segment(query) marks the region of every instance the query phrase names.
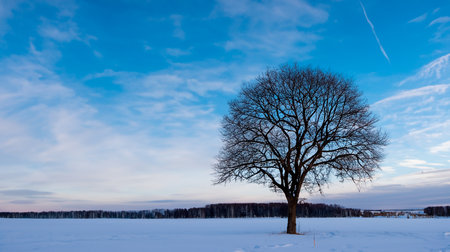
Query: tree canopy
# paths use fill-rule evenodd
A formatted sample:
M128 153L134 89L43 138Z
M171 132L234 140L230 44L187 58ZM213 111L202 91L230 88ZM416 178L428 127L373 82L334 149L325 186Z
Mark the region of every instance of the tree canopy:
M382 147L387 144L387 136L376 127L377 117L369 111L369 106L351 79L346 78L339 74L323 71L317 68L300 67L296 64L282 66L276 69L269 69L254 80L244 84L238 96L229 103L229 114L224 117L221 131L223 143L215 168L216 183L224 183L236 180L243 180L255 183L265 184L276 191L283 192L290 206L287 233L295 233L295 208L302 188L308 191L319 190L328 182L331 174L342 180L350 179L356 183L372 177L383 157Z

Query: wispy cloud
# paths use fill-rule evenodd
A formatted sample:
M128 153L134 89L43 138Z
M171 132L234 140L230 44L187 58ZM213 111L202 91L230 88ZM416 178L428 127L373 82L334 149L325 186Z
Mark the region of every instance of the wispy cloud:
M52 209L72 206L78 208L98 206L114 206L118 209L127 207L118 202L167 199L171 193L184 192L187 198L211 202L223 188L211 189L210 168L221 142L217 133L221 117L217 111L218 99L224 102L226 95L235 93L242 81L254 76L253 67L244 68L239 65L213 61L188 64L175 64L169 69L145 73L108 70L88 76L80 82L101 83L107 78L109 84L119 86L121 92L112 96L93 90L82 96L73 88L81 85L55 73L53 61L48 61L54 51L39 51L32 46L28 55L7 57L0 61L0 149L3 158L0 167L0 176L6 181L0 189L11 190L18 188L38 188L43 191L56 192L53 198L34 202L26 201L27 205L19 206L29 198L16 196L0 200L1 209ZM243 187L237 187L220 195L226 195L232 192L237 196ZM178 185L170 187L163 181L169 178ZM147 207L156 207L162 202L146 203ZM257 192L252 195L260 200L261 195ZM52 202L56 197L64 202ZM96 107L100 99L103 105ZM228 196L231 203L234 197ZM133 207L145 207L137 204Z
M405 79L402 83L408 83L407 87L373 104L372 108L380 115L381 123L386 131L391 135L391 143L386 148L387 157L382 166L394 167L395 171L391 173L387 172L382 175L384 182L380 179L378 183L388 186L394 184L400 185L397 191L385 191L386 187L381 191L368 189L368 194L363 195L368 198L372 196L375 201L383 195L387 197L398 198L401 203L401 197L407 197L408 193L414 193L433 187L438 192L434 201L426 198L427 194L417 194L416 204L417 207L434 202L439 203L448 201L439 190L448 190L450 184L442 177L447 175L450 171L447 160L450 156L450 100L450 88L448 70L448 54L434 60L420 68L417 73ZM354 195L359 201L361 197ZM394 205L391 201L388 205ZM440 188L435 188L437 184ZM416 173L417 169L421 171Z
M446 92L446 91L450 86L450 84L442 84L438 85L432 85L419 88L410 90L401 91L401 92L397 94L383 99L373 104L375 105L373 106L377 105L405 99L417 97L421 96L425 96L433 94L442 94Z
M77 24L71 21L63 22L51 22L48 20L46 20L39 30L40 35L46 38L52 39L59 42L69 42L73 40L80 40Z
M4 0L0 2L0 38L9 30L9 26L7 22L8 20L9 19L13 17L13 10L17 8L23 1L24 0Z
M72 88L81 85L67 80L55 73L53 61L43 64L43 59L50 58L49 51L37 51L34 47L28 55L3 59L0 64L0 153L8 157L0 165L0 176L6 180L1 189L10 190L17 188L38 188L43 191L57 192L52 198L20 205L29 198L16 196L12 199L0 199L1 209L46 209L67 207L78 208L100 206L122 208L128 207L117 202L123 202L147 200L146 207L156 207L161 203L149 201L170 198L167 194L184 192L189 199L213 202L224 188L211 188L210 168L220 145L220 139L217 133L221 117L217 110L218 99L224 102L224 96L235 93L242 81L254 76L254 68L216 61L191 64L175 64L169 69L144 73L108 70L87 76L82 82L91 83L103 83L106 77L109 84L119 86L121 92L112 96L90 92L82 96ZM229 195L233 192L236 196L245 186L239 186L221 194L222 201L228 198L230 202L238 200L262 199L260 191L253 188L254 193L244 199ZM170 187L163 181L169 178L178 185ZM102 106L94 106L100 100L104 101ZM54 198L63 199L63 202L53 202ZM135 203L133 207L145 207Z
M13 201L9 201L9 203L21 205L34 204L37 202L34 200L11 200Z
M151 51L153 48L152 47L148 45L144 45L144 50L147 51Z
M445 16L437 18L430 22L429 26L431 26L437 24L442 24L450 22L450 16Z
M236 92L242 83L252 78L262 70L266 66L248 66L244 69L241 64L230 63L226 63L215 60L205 60L207 61L195 62L187 64L178 64L174 63L170 68L159 71L144 73L121 71L115 71L108 68L102 72L88 75L84 80L89 81L97 78L114 77L114 83L118 84L122 86L131 93L138 94L141 96L160 98L167 97L176 97L188 100L194 100L201 97L209 97L210 94L216 92L222 92L226 94L232 94Z
M52 195L54 193L49 192L32 190L26 189L18 189L14 190L0 190L0 194L7 196L16 196L35 197Z
M428 13L425 13L412 19L407 22L409 23L419 23L424 21L427 17Z
M389 97L383 99L373 104L373 108L378 114L382 115L382 121L385 128L395 136L390 146L387 147L391 155L397 157L397 160L389 160L387 165L393 166L392 162L396 164L399 158L406 159L412 159L433 160L438 161L442 164L442 158L435 155L442 148L437 146L443 141L450 138L450 122L448 119L450 115L450 103L448 99L450 91L450 84L442 84L438 85L430 85L408 90L401 91Z
M431 137L429 136L435 135L439 136L442 135L442 131L441 133L437 133L440 131L448 127L450 128L450 120L446 120L448 121L439 122L435 122L430 125L432 126L411 130L408 135L413 137L418 136L426 136ZM431 131L431 135L430 133Z
M323 9L312 5L305 1L293 1L289 0L275 1L268 1L262 2L249 0L237 1L224 1L220 0L219 2L221 10L228 15L234 17L248 17L253 24L260 23L265 23L270 25L275 24L284 24L291 23L299 26L308 28L317 24L324 23L328 18L328 13Z
M53 196L70 201L81 199L116 202L146 198L150 200L160 198L169 193L180 192L176 186L167 191L165 180L170 177L174 181L183 181L183 185L194 189L189 194L194 198L195 194L210 186L209 172L212 159L219 145L217 130L219 118L211 113L211 108L209 104L203 106L188 98L179 97L165 100L157 97L180 95L177 84L186 80L173 78L174 86L164 89L170 76L143 76L135 79L139 83L132 83L133 77L122 74L128 85L126 92L119 99L117 106L108 106L102 109L89 104L89 97L79 97L69 84L54 72L51 65L43 65L40 57L47 58L46 51L24 56L15 56L0 60L0 151L3 160L0 166L0 176L6 180L2 185L2 195L8 194L10 199L0 199L3 210L14 200L16 205L30 195L38 196L42 192L59 192ZM113 111L114 121L120 120L127 125L126 130L122 130L122 124L115 125L103 117L108 115L105 111ZM167 92L152 98L140 96L147 86L147 92L160 91L158 85ZM56 206L69 203L55 203L48 199L35 203L41 206ZM159 104L166 107L160 112L151 109ZM39 192L35 191L14 188L39 188ZM189 174L184 174L181 170L190 170ZM103 75L113 75L118 73L111 72ZM193 90L200 90L192 86Z
M448 71L450 53L445 55L444 55L424 66L419 73L419 77L429 77L435 74L436 78L440 79L443 71Z
M75 0L58 1L56 0L44 0L43 2L58 9L58 16L61 17L66 17L71 18L75 15L77 8L78 10L78 5L77 5Z
M450 190L450 184L430 184L426 187L416 186L418 187L399 185L385 185L375 186L363 192L354 192L342 194L330 195L327 194L327 198L316 198L311 201L315 202L338 204L346 207L350 207L366 209L402 209L409 208L413 209L418 208L424 208L433 205L446 205L450 204L450 197L446 192Z
M444 152L450 153L450 141L446 141L442 143L441 143L436 146L432 147L430 150L431 153L435 153Z
M441 16L431 21L428 26L429 28L433 28L435 29L434 36L431 40L433 42L448 44L450 40L450 16Z
M182 28L182 21L183 17L180 15L174 15L176 14L170 16L171 21L172 20L174 28L173 35L176 38L184 40L185 38L185 33L183 29Z
M42 23L38 26L38 32L41 37L48 40L61 43L65 43L73 41L79 41L91 47L91 42L97 40L95 36L81 32L78 25L75 21L74 17L76 13L78 7L74 2L69 0L62 3L59 1L47 0L42 3L45 3L55 7L58 11L58 14L51 18L42 17L40 18ZM98 57L101 57L99 52L93 49L93 54Z
M240 1L230 1L220 0L215 11L226 16L231 18L235 24L230 31L231 39L224 43L225 50L239 50L254 55L259 55L262 51L266 56L279 57L284 57L294 54L301 55L305 57L315 48L314 43L322 38L313 27L325 23L328 18L328 14L326 10L320 7L314 6L305 1L292 1L288 0L276 1L264 1L264 2L248 0Z
M166 51L167 54L171 56L177 57L181 56L185 56L191 54L190 50L185 50L177 48L167 48Z
M364 6L362 2L360 1L361 6L364 13L364 15L367 21L371 28L375 38L379 46L380 50L388 62L390 63L390 60L381 43L375 31L374 25L373 24L369 19Z
M447 192L450 190L450 184L448 178L450 175L450 169L430 169L390 178L385 178L375 181L370 186L363 188L359 193L354 190L340 190L341 184L339 187L331 186L329 190L325 190L326 197L312 197L311 202L324 202L338 204L349 207L368 209L423 208L427 206L439 204L450 204L450 197Z
M428 81L426 82L435 81L443 81L450 80L450 69L449 65L450 53L442 56L432 61L424 66L415 74L401 81L398 85L400 86L406 83L416 81Z
M437 167L443 166L443 164L439 163L435 163L424 161L426 160L414 159L405 159L398 163L399 166L403 166L403 167L419 169L426 170L433 170Z
M423 171L410 173L392 178L382 182L384 185L391 184L398 184L410 187L426 187L432 185L450 185L448 178L450 174L450 169L446 167L442 169Z
M383 172L388 173L393 173L395 172L395 168L391 166L384 166L380 167Z

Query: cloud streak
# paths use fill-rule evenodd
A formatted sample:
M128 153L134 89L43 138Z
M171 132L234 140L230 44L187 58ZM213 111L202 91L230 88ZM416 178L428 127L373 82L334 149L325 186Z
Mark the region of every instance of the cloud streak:
M258 55L263 51L263 54L278 58L296 54L301 55L305 58L315 48L314 44L322 38L314 27L324 23L328 20L328 15L327 11L320 7L312 5L305 1L291 1L287 0L275 1L263 1L241 0L237 1L219 0L216 11L232 19L235 24L230 31L231 38L223 44L226 50L239 50L247 54Z
M360 0L360 4L364 13L364 15L367 21L370 26L376 40L379 46L380 50L388 62L390 63L390 60L379 39L377 35L373 24L368 17L367 13L366 12L365 8L362 2Z
M340 194L336 195L327 195L327 198L320 198L312 200L315 202L323 202L342 205L346 207L350 207L366 209L387 209L424 208L433 205L443 205L450 204L450 198L447 192L450 190L450 185L441 185L438 184L425 187L412 187L400 185L389 185L376 187L366 192Z
M450 169L430 169L398 176L390 179L387 178L375 180L370 186L365 187L359 192L350 189L354 186L348 183L343 186L331 186L329 190L325 190L325 197L319 197L315 196L311 198L311 202L324 202L338 204L349 207L368 209L388 209L421 208L432 205L450 204L450 197L447 192L450 190L450 182L447 180L450 175ZM421 160L412 160L411 163L421 163L426 162ZM339 188L348 186L343 191Z
M445 93L450 86L450 84L441 84L437 85L432 85L410 90L402 91L401 92L397 94L383 99L373 104L374 106L400 100L429 95L434 94L441 94Z
M422 22L426 19L428 14L426 13L425 13L421 15L408 21L408 23L418 23Z
M450 80L449 61L450 57L450 53L442 56L432 61L420 68L420 70L415 74L405 79L398 83L399 87L405 84L405 83L409 83L417 81L424 81L428 82L432 81L436 82L437 81L445 81Z
M434 170L438 167L443 166L443 164L439 163L431 163L424 160L416 159L405 159L398 163L399 166L403 166L403 167L419 169L426 170Z
M450 16L445 16L437 18L430 22L429 26L431 26L437 24L444 24L450 22Z
M0 190L0 194L4 195L5 196L17 196L35 198L33 197L47 196L51 195L54 193L44 191L40 191L25 189L18 189L14 190Z
M444 142L438 145L431 148L430 151L432 153L446 152L450 152L450 141L445 141L447 142Z
M429 77L434 76L439 79L441 78L443 72L444 72L449 69L448 68L450 53L445 55L438 58L439 59L434 60L423 67L419 73L419 77Z

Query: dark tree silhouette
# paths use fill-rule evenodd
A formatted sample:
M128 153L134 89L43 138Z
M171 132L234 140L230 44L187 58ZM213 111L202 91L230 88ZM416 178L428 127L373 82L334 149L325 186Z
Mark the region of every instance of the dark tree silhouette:
M302 188L310 192L317 189L322 192L321 187L328 182L330 175L336 176L341 182L345 179L350 179L356 183L372 178L373 173L379 168L378 163L383 159L382 147L387 144L387 136L376 127L377 118L369 111L369 107L352 81L338 74L327 72L309 67L302 68L295 64L282 66L277 69L268 70L253 81L245 84L237 97L229 103L229 114L224 117L222 124L223 145L214 168L216 178L215 183L224 183L236 180L264 184L276 191L284 193L288 204L288 218L287 233L292 234L296 233L296 207Z
M77 211L61 211L39 212L0 212L0 218L30 218L53 219L69 218L84 219L104 218L135 219L183 218L236 218L259 217L287 217L287 203L228 203L226 204L213 204L200 207L185 209L161 209L134 211L107 211L99 210ZM361 210L357 209L346 208L336 205L315 204L307 203L298 204L297 211L297 215L305 217L358 217L362 215ZM363 211L370 213L370 211Z

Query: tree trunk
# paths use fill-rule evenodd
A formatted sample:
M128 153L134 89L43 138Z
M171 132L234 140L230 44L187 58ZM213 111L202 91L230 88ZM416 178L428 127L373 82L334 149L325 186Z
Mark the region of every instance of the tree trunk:
M287 230L287 234L296 234L296 213L297 201L294 199L290 200L288 200L288 221Z

